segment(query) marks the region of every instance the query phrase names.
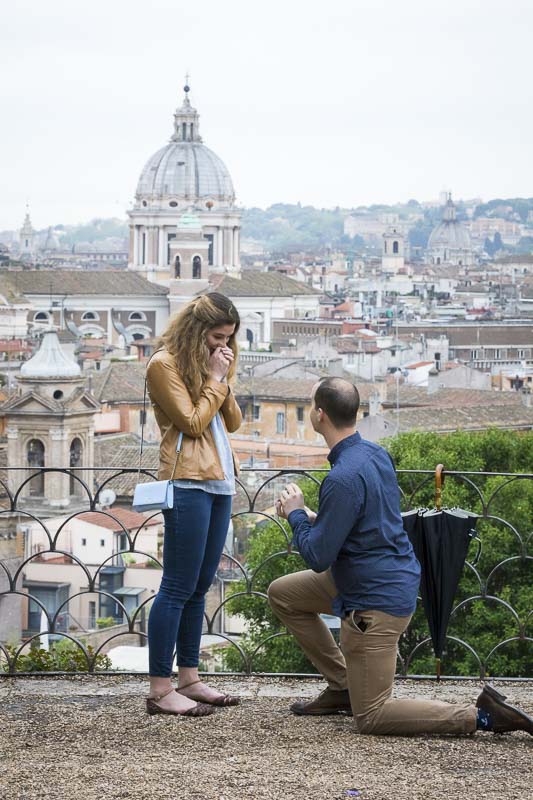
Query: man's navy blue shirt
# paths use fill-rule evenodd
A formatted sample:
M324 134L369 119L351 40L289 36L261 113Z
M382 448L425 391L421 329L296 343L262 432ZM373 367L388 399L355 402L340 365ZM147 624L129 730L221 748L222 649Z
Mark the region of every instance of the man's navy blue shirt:
M379 610L395 616L409 616L415 609L420 577L420 567L404 529L400 509L400 494L396 474L389 454L380 446L365 440L355 433L338 442L328 454L331 467L320 488L318 513L314 524L309 523L305 510L296 509L287 516L293 532L293 543L308 566L316 572L322 572L330 567L339 594L333 604L334 612L343 618L348 611Z

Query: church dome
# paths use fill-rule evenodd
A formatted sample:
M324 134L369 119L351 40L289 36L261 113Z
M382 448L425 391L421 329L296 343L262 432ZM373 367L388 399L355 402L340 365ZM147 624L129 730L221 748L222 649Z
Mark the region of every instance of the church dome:
M49 227L47 233L44 243L43 249L47 251L56 251L60 249L60 244L59 240L57 236L51 227Z
M203 144L199 132L199 114L191 105L188 95L189 87L185 85L185 97L182 106L176 110L174 117L174 133L169 143L154 154L147 162L142 171L137 185L136 196L137 201L144 205L154 201L168 200L171 206L178 207L182 202L188 205L199 204L203 206L210 201L217 204L234 205L235 193L230 175L225 165L217 155Z
M77 363L67 356L61 347L57 334L54 330L48 330L44 332L41 344L37 352L21 366L20 374L23 378L54 379L80 377L81 369Z
M456 219L456 208L450 196L445 206L442 220L433 230L430 235L428 243L428 249L445 248L452 250L470 250L472 246L469 232L461 222Z
M145 165L138 182L136 193L138 199L174 198L193 203L198 200L213 198L220 201L233 202L235 194L231 178L222 160L204 145L194 142L175 143L171 142L152 156Z

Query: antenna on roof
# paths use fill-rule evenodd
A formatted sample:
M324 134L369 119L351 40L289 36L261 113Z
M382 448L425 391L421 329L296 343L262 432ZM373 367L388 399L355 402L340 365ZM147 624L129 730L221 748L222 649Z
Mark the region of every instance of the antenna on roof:
M99 499L101 507L104 508L112 506L116 499L116 493L110 488L106 488L99 494Z

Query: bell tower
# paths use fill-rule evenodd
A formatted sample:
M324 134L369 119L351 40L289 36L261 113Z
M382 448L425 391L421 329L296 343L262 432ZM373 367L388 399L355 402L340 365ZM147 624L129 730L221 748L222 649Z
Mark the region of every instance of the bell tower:
M5 420L7 439L7 467L23 467L27 469L9 472L10 489L15 490L35 472L35 476L23 488L18 505L29 511L36 507L40 517L56 515L61 508L72 512L87 507L87 494L74 476L60 472L38 472L39 468L74 468L74 475L86 482L92 490L89 468L94 465L94 417L99 408L98 402L84 387L85 381L78 364L69 358L62 349L55 330L46 330L36 354L22 365L18 379L17 393L9 398L0 408L0 414Z
M175 312L185 303L192 299L197 295L206 291L208 287L209 253L209 241L203 236L201 220L190 210L179 218L176 229L176 237L169 244L171 270L173 270L169 286L170 290L169 298L171 314Z
M19 233L19 239L20 253L21 257L27 259L33 257L34 253L35 231L32 226L29 212L29 208L27 204L26 209L26 213L23 225Z
M391 226L383 235L382 266L382 272L390 274L397 274L404 266L405 261L404 246L404 235L396 228Z

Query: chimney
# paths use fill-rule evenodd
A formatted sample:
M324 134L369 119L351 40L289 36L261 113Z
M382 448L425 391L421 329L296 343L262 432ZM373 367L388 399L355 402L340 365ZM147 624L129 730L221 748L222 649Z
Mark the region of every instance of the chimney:
M379 391L373 391L369 397L369 415L370 417L378 415L380 410L381 404L381 397Z
M434 367L429 371L428 376L427 393L432 394L438 391L439 387L439 373L438 368Z

